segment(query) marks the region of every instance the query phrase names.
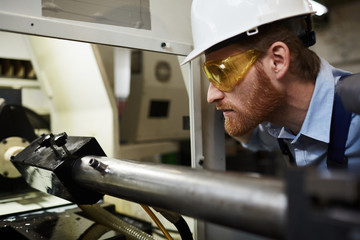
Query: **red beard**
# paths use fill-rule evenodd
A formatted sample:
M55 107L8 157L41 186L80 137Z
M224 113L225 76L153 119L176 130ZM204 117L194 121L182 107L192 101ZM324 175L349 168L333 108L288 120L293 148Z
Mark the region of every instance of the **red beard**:
M225 122L224 124L226 132L231 136L242 136L256 127L261 123L270 120L272 114L274 114L284 102L284 95L275 88L271 83L270 79L259 64L255 64L256 70L256 79L252 79L254 83L250 91L247 91L246 101L243 102L244 107L240 109L233 105L228 103L217 102L217 108L223 110L229 109L233 112L230 117L225 117Z

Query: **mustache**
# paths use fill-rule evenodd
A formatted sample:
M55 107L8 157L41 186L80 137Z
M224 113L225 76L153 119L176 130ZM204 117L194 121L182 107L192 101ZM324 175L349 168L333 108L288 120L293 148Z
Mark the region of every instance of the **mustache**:
M216 104L216 109L219 110L232 110L235 108L230 104L228 103L218 102Z

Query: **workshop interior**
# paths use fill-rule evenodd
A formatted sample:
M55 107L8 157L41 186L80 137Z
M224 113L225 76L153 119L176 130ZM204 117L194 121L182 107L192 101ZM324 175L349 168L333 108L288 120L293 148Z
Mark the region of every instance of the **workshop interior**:
M192 48L190 17L191 0L120 0L116 1L70 0L0 0L0 239L112 239L193 239L197 240L230 239L258 240L277 239L360 239L360 176L343 171L322 173L315 170L291 169L284 165L281 152L249 152L224 132L221 117L214 107L206 102L207 81L200 69L202 58L182 66L181 63ZM360 0L318 0L314 24L317 40L313 50L337 67L356 73L360 70L360 32L356 26L360 20Z

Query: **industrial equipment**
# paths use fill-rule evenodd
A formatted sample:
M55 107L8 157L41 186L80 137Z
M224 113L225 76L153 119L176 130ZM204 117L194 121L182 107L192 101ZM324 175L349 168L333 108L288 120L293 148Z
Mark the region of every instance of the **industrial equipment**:
M25 234L24 238L35 239L42 237L55 239L59 236L76 239L89 228L89 224L95 222L81 215L83 211L71 202L48 194L44 194L30 187L23 179L10 161L11 154L18 152L43 133L47 133L51 130L66 129L74 134L95 135L101 142L106 152L112 156L121 155L128 155L130 143L119 152L118 123L115 100L111 92L107 91L107 84L106 74L100 72L102 66L99 49L89 44L72 42L62 40L28 36L12 33L0 32L2 46L0 53L2 57L0 83L2 87L0 93L3 99L1 106L0 118L1 128L0 161L1 179L1 200L0 211L2 222L2 231L7 232L12 236L20 234ZM187 98L186 91L178 64L174 66L176 57L168 55L167 60L171 59L172 72L171 81L166 83L166 88L170 90L177 84L176 92L181 92L181 98L176 98L176 93L165 98L172 103L168 110L178 107L181 102L181 111L171 110L171 115L179 116L180 123L183 115L187 115L187 101L182 101L183 97ZM81 218L77 225L72 225L75 229L61 234L56 226L51 230L52 234L45 231L56 219L69 214L68 208L74 218ZM167 137L160 137L164 142L149 144L150 148L157 145L157 147L139 154L138 148L134 150L137 157L145 156L170 151L177 151L177 143L166 143ZM153 70L150 59L155 53L143 53L149 59L141 64L143 69L152 73ZM179 123L179 128L174 129L172 133L181 132L182 136L176 138L188 138L189 133ZM129 219L133 226L141 222L148 227L149 223L126 215L125 219ZM33 222L32 227L27 227L29 234L25 231L20 233L17 231L25 229L26 220L31 218ZM86 84L86 95L79 98L78 87ZM178 117L163 118L161 125L152 121L159 126L166 124L169 120L174 121ZM91 117L91 121L83 121L86 114L98 117ZM147 93L156 92L156 88L147 88ZM51 215L46 222L38 219ZM94 122L98 122L98 128L93 127ZM114 212L115 207L106 202ZM37 224L41 224L41 230L37 230ZM128 100L129 107L133 105L132 101ZM141 149L145 148L147 144L142 144ZM25 66L31 66L25 72ZM89 70L89 64L94 66ZM87 127L86 122L92 125ZM14 147L18 149L14 153Z
M290 169L284 178L264 176L257 174L205 170L201 168L225 170L222 164L225 160L222 123L214 108L202 106L203 93L199 61L195 61L181 69L176 64L177 55L180 59L192 50L190 26L190 0L126 0L78 1L56 0L0 0L0 50L1 80L0 97L5 99L0 108L0 206L0 238L22 239L125 239L126 233L119 233L123 220L130 231L136 227L145 239L154 239L154 227L148 222L119 213L113 204L105 201L110 196L152 206L163 214L175 213L168 218L182 234L182 239L220 239L215 235L208 234L215 231L224 239L221 227L228 227L231 236L239 231L255 233L255 238L304 239L360 239L359 176L341 172L317 172L310 169ZM150 79L149 82L132 82L136 93L129 97L142 100L127 104L139 110L132 117L124 116L124 136L118 128L118 115L115 97L101 57L100 47L91 43L102 44L104 48L122 47L138 55L139 49L151 52L140 52L133 80ZM187 138L191 138L191 161L194 168L128 160L146 155L178 150L177 144L169 141ZM328 53L338 62L344 62L357 69L356 47L359 41L350 42L350 51L337 52L348 39L358 39L345 30L340 21L332 21L338 23L335 39L332 33L318 40L336 45L331 52L324 48L323 52ZM182 74L187 90L179 90L180 80L173 86L168 86L174 76ZM181 215L195 218L194 231L189 233ZM139 125L145 121L153 123L156 118L168 131L160 131L157 125ZM176 115L176 128L160 122ZM119 146L120 138L129 143L142 143L139 145ZM168 106L180 108L175 114ZM190 126L190 132L183 130L184 125ZM159 57L158 53L170 54ZM110 220L117 224L108 225ZM357 14L357 8L350 8ZM349 14L341 12L341 17ZM169 101L169 96L177 99Z
M69 201L53 196L43 189L46 194L36 191L27 184L10 161L11 155L20 151L40 135L58 127L67 129L73 132L85 130L97 136L106 136L100 141L106 145L106 152L113 155L119 154L116 150L119 143L116 136L119 132L111 130L118 122L111 123L111 112L107 111L109 105L106 101L106 91L98 91L104 87L103 79L94 73L99 73L97 67L83 75L82 68L88 66L78 58L73 58L67 54L71 48L83 49L82 55L78 57L94 63L92 48L87 48L87 44L72 43L56 39L30 38L22 35L1 32L3 43L2 49L12 47L11 56L3 56L2 69L8 74L1 76L1 83L3 87L0 92L3 99L0 111L1 135L0 153L1 187L1 217L2 221L1 230L7 237L21 236L25 239L37 239L42 238L55 239L64 237L68 239L77 239L89 229L91 224L97 223L82 215L84 211ZM79 109L98 114L99 123L106 121L97 130L92 127L86 129L83 120L84 115L78 115ZM21 61L28 63L33 66L31 78L25 79L15 76L14 64ZM76 225L70 224L65 233L58 232L58 227L53 224L69 215L74 219L79 218ZM133 225L147 226L147 233L152 233L153 229L150 223L123 214L121 217L126 219ZM73 100L79 97L74 82L74 78L78 85L86 82L88 95L81 100ZM46 105L44 116L31 110L30 107L42 111ZM50 177L51 173L44 171L37 182L41 184L41 178L45 176ZM13 57L16 48L23 49L22 54ZM66 62L61 62L60 52L70 59ZM93 153L97 155L106 155L101 148ZM57 144L62 141L66 141L66 135L55 140ZM182 130L181 126L174 133L181 131L185 133L184 137L188 136L188 131ZM115 213L115 207L107 203L106 207ZM177 87L187 98L185 87ZM185 223L182 218L178 218L177 224L181 226ZM148 154L166 151L163 145L161 151L153 150ZM104 194L95 193L97 202ZM49 138L42 146L51 146ZM69 196L76 192L81 195L83 191L76 189ZM176 150L175 144L170 144L171 151ZM32 219L30 227L25 219ZM59 167L55 164L51 170L55 170ZM102 233L106 234L110 230L106 228ZM46 101L35 101L38 97ZM184 115L184 110L176 113ZM84 194L88 201L92 198ZM47 221L43 221L41 217L46 217ZM175 94L167 99L174 99ZM62 100L65 95L68 101ZM172 84L168 84L167 88L171 88ZM174 103L182 99L175 99ZM177 106L173 103L172 109ZM142 66L147 68L147 63ZM47 56L42 55L45 51ZM70 65L75 68L70 69ZM97 121L92 117L92 121ZM24 231L25 227L29 231ZM50 77L51 81L46 80ZM113 115L116 120L117 116ZM110 124L106 124L110 120Z
M287 178L281 179L247 174L216 172L205 170L198 170L185 167L146 163L105 157L101 147L94 138L82 137L68 137L66 133L50 134L39 137L11 160L31 187L52 194L79 204L93 204L99 201L103 193L140 203L180 213L189 216L267 236L278 238L293 239L355 239L360 228L359 189L360 176L342 172L320 172L309 169L299 169L289 170ZM331 183L332 188L323 188Z

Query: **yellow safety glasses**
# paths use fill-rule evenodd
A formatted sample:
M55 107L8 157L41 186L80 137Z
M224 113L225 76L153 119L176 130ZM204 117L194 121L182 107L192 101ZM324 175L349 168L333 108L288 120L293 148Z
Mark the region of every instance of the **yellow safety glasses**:
M221 60L211 60L204 63L203 69L207 77L212 84L217 88L222 91L228 92L232 90L239 81L243 79L252 65L253 65L260 55L260 52L252 49L226 58Z

